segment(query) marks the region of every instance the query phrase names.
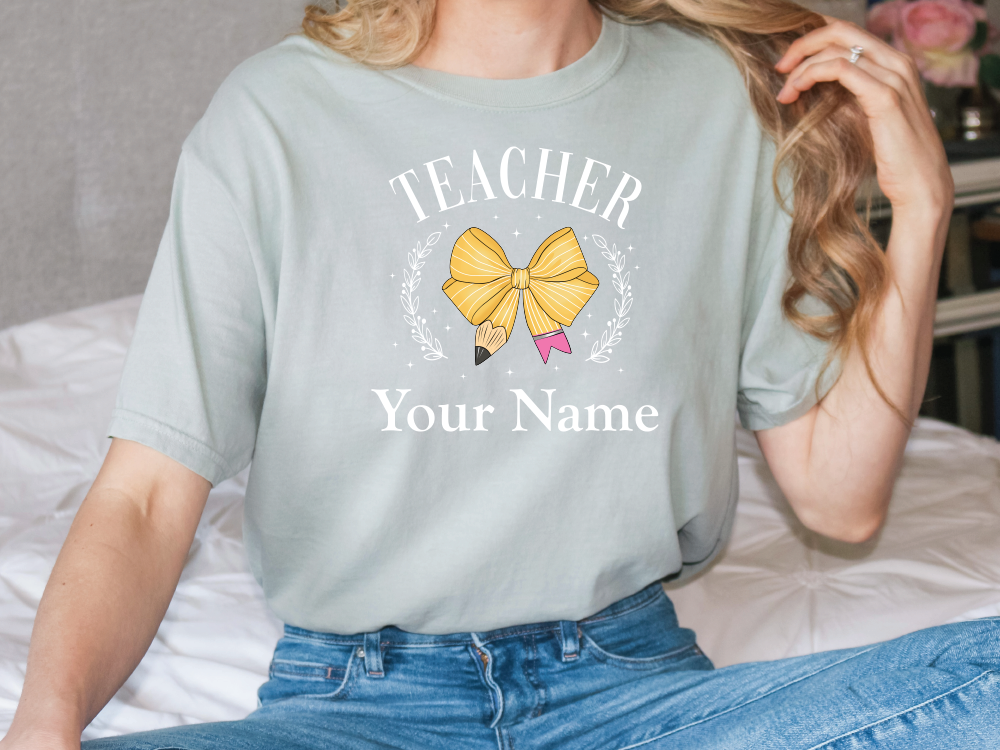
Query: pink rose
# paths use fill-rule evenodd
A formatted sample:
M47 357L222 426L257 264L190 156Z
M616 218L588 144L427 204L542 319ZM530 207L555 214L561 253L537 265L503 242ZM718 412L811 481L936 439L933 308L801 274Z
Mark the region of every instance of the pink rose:
M977 22L981 21L985 23L988 19L988 15L985 6L978 5L970 2L964 2L963 5L973 16Z
M969 43L975 34L976 18L974 14L962 0L916 0L902 4L900 11L900 28L907 47L913 52L923 51L958 52Z
M976 84L979 64L978 55L967 48L975 33L977 21L986 22L986 9L965 0L886 0L875 5L869 10L866 26L875 35L890 41L893 46L913 57L924 79L941 86L952 87L970 87ZM989 47L996 37L996 30L990 27Z
M979 66L979 59L975 54L968 50L955 53L935 51L924 52L915 58L922 77L934 84L945 87L974 87L977 81Z

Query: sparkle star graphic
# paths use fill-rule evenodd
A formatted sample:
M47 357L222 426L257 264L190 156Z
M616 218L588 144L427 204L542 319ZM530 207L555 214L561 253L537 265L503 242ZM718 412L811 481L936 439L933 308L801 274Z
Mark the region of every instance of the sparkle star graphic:
M394 345L393 343L394 348L398 346L398 343L394 342Z
M412 368L413 364L411 361L409 364L408 362L408 367Z
M628 247L629 252L630 251L634 250L633 249L633 248L630 244Z
M495 219L498 219L498 216L496 215L495 214L493 218Z
M536 215L536 219L540 219L541 218L540 215Z
M446 330L450 330L450 325L446 325Z
M619 370L620 373L624 371L623 370L621 367Z
M515 229L514 233L515 238L519 236L520 232Z
M585 338L585 339L589 337L590 334L585 330L581 335Z
M447 222L443 225L445 229L449 228L450 225Z
M639 267L637 264L634 268L637 270L639 269Z
M463 373L460 377L463 379L465 379L466 376Z
M390 274L390 277L393 278L394 278L394 273Z
M512 375L512 370L508 369L507 373L509 376Z

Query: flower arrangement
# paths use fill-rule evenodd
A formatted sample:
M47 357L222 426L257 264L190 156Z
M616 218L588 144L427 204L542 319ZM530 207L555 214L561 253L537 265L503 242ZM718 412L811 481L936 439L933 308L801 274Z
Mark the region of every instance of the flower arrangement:
M988 24L985 7L966 0L883 0L869 10L866 24L869 31L888 41L896 48L912 56L925 80L940 87L975 87L979 79L981 59L985 56L995 59L982 60L986 70L993 71L1000 63L1000 57L988 54L988 49L996 38L996 30Z

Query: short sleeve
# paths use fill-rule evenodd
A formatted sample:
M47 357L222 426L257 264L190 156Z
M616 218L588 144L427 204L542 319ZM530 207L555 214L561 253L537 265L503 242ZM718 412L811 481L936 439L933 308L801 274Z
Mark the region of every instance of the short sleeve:
M140 307L135 332L128 351L108 435L142 443L170 457L209 480L214 485L239 472L251 460L266 382L266 349L260 289L244 229L230 196L204 164L185 149L182 153L175 178L168 221Z
M745 282L737 404L741 424L747 429L760 430L779 426L800 417L817 403L816 384L820 377L819 399L826 395L839 374L841 365L838 355L820 375L830 344L804 332L783 316L781 300L790 278L787 250L790 236L791 217L780 205L773 191L771 178L775 153L774 142L764 137L757 171L747 273ZM808 296L799 302L799 309L808 314L824 314L830 310L814 297ZM790 182L786 180L780 185L787 204L791 208Z

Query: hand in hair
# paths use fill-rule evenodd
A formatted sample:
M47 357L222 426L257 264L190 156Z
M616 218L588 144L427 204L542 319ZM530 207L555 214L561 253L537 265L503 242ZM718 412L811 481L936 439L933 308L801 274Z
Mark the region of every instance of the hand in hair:
M868 119L874 147L879 187L891 203L895 212L950 208L954 189L943 146L930 114L917 66L912 58L856 25L825 16L827 25L807 33L793 42L774 68L780 73L789 73L777 100L785 105L799 99L799 94L820 82L838 82L854 94ZM854 64L850 62L851 47L862 46L863 52Z
M841 85L855 96L870 128L879 185L893 206L893 223L884 258L888 284L877 284L865 337L856 336L843 353L842 374L819 403L802 416L780 426L758 431L756 436L769 466L800 520L813 531L847 541L860 542L874 536L885 517L911 426L923 398L929 368L938 280L955 189L940 138L933 124L914 61L855 25L824 17L829 22L794 41L774 68L789 75L776 100L790 105L813 86ZM852 65L850 47L862 46L862 55ZM851 278L869 282L863 274Z

